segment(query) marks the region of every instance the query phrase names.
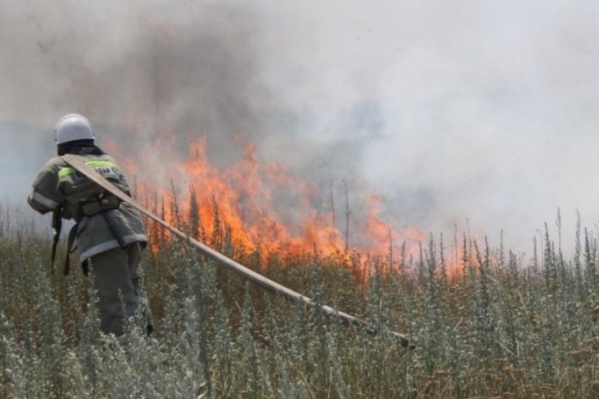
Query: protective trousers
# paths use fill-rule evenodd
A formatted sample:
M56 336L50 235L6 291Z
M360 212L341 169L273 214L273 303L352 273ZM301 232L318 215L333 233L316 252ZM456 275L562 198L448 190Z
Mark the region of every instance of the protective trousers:
M115 248L96 255L91 258L91 276L97 293L100 318L102 331L107 334L113 334L118 337L124 334L125 319L141 314L145 320L148 335L152 330L152 321L150 311L147 305L147 301L141 291L141 280L138 271L142 256L142 247L137 241L124 248Z

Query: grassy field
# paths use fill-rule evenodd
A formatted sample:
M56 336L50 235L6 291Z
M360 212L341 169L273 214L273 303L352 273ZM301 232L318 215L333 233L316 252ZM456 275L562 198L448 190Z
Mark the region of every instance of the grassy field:
M324 255L315 250L302 255L263 254L230 245L225 227L206 242L250 268L317 301L362 318L378 326L381 333L374 336L340 324L315 311L285 301L248 284L196 254L193 250L152 228L153 250L146 253L143 278L158 329L150 340L132 327L126 347L98 333L91 286L78 269L65 279L59 267L52 273L50 258L51 239L27 224L13 225L1 222L11 209L2 208L0 218L0 398L460 398L599 398L599 294L596 240L579 227L572 259L564 259L561 248L546 234L525 259L503 247L491 248L483 241L464 239L460 244L462 274L457 276L446 260L445 244L435 237L424 243L418 256L372 257L358 253ZM395 330L409 335L414 349L401 348L388 333ZM65 248L61 245L58 258L63 260Z

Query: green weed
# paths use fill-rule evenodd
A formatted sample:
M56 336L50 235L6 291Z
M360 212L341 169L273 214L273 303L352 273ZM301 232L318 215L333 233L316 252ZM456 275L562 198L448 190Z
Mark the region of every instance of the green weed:
M459 266L463 272L456 278L448 265L442 238L423 243L419 256L373 257L363 254L325 256L315 251L301 255L270 254L230 247L226 225L219 225L209 239L240 262L272 279L328 305L372 322L380 332L373 336L325 317L318 309L311 310L261 291L203 258L182 242L151 229L154 249L145 254L143 277L157 329L151 339L132 327L125 343L98 333L93 287L78 269L65 279L59 269L53 273L49 260L51 239L26 224L0 224L0 397L5 398L469 398L591 398L599 396L599 288L597 284L597 239L578 226L573 260L564 259L560 240L552 242L547 228L541 242L534 242L532 259L525 259L502 247L493 250L486 241L463 240ZM409 336L414 349L400 348L388 332L397 330ZM188 228L199 236L204 232L195 210ZM181 221L187 218L171 207ZM58 259L65 255L61 246Z

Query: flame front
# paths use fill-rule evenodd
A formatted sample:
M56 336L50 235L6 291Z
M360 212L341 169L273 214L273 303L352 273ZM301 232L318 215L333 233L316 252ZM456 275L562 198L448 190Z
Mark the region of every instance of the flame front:
M205 137L190 139L186 159L179 162L180 156L167 150L173 148L174 134L165 131L160 133L153 145L138 162L121 162L129 174L136 176L136 189L138 198L147 204L159 197L165 204L160 212L168 223L185 231L212 246L226 234L233 247L258 252L265 257L272 254L301 255L316 250L325 255L356 251L375 256L387 256L393 252L393 246L399 247L405 242L410 243L410 249L426 238L418 229L409 226L398 231L381 219L383 203L378 196L369 193L355 216L352 209L343 209L347 204L335 208L332 196L322 193L315 183L295 177L282 163L259 161L254 145L245 143L242 157L229 166L220 169L209 162ZM110 143L109 150L120 158L117 145ZM170 187L164 187L163 181L170 181ZM161 166L146 168L146 163ZM188 191L178 192L184 186Z

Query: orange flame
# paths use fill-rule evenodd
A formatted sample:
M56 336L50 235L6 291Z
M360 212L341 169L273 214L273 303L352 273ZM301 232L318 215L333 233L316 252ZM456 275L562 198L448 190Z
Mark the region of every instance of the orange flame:
M246 144L243 155L237 162L225 168L218 168L210 163L207 154L207 144L205 136L189 141L187 158L180 163L178 155L168 149L173 147L174 135L166 130L158 134L155 141L137 162L123 156L115 142L109 142L107 148L116 155L128 174L136 176L138 198L143 202L151 202L152 192L159 198L172 198L173 191L183 184L189 188L189 195L176 197L177 209L170 209L167 202L164 212L165 220L176 227L183 225L190 227L193 208L197 204L198 231L186 231L211 245L211 240L226 231L233 247L259 252L265 256L278 253L297 255L309 253L316 250L326 255L342 253L350 250L367 253L374 256L389 256L393 246L401 246L403 242L410 242L410 248L417 248L417 242L425 240L424 234L414 227L403 227L398 231L381 219L383 204L381 198L373 194L369 195L360 212L360 216L349 219L334 215L334 209L322 212L322 196L315 184L294 177L282 163L259 161L254 144ZM146 170L145 165L153 159L159 160L159 167ZM166 188L162 182L169 180L173 186ZM191 193L195 194L197 203L193 204ZM334 224L346 224L342 230ZM160 148L160 153L156 154L155 148ZM152 182L147 178L151 172Z

